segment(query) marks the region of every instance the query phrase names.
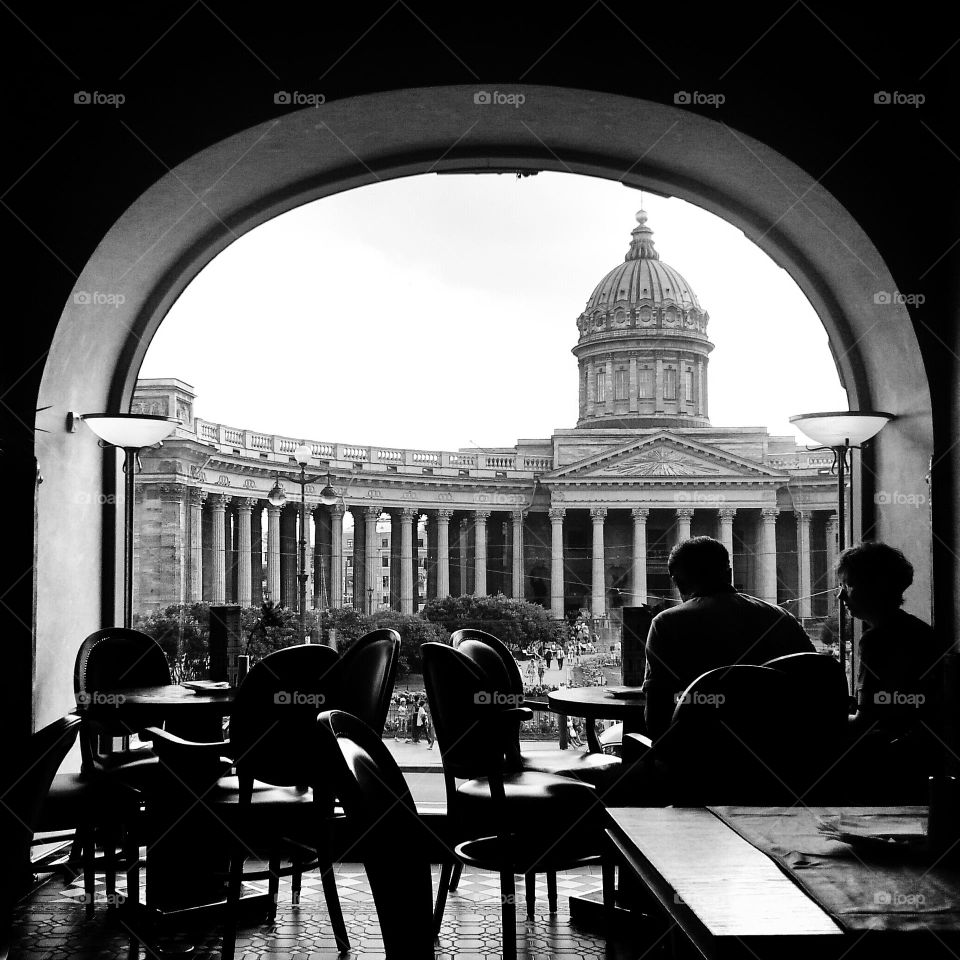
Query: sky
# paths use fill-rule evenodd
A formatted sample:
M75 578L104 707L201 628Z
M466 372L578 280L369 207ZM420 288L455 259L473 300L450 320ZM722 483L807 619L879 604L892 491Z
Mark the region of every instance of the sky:
M509 448L519 439L548 438L555 429L575 427L578 411L576 322L596 284L624 258L641 201L640 191L605 179L546 172L520 179L512 175L427 175L377 183L301 206L241 236L200 272L169 311L150 346L139 376L180 378L196 390L195 415L207 420L300 439L433 450ZM732 225L681 199L642 195L661 260L685 276L710 316L709 408L713 427L764 426L774 435L799 435L787 422L790 414L847 408L823 326L793 279Z

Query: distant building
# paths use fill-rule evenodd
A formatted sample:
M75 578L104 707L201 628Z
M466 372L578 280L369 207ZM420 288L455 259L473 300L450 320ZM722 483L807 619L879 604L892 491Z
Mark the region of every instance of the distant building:
M708 411L709 316L682 275L661 261L642 210L625 258L599 282L577 320L579 416L576 426L502 449L437 451L312 440L311 474L330 477L341 498L332 508L312 502L324 480L306 489L311 522L310 598L314 606L353 604L367 611L387 605L413 613L427 597L500 592L542 603L557 617L587 607L596 619L617 618L620 605L676 598L665 567L670 546L691 535L716 535L731 551L735 586L807 617L830 613L837 529L836 488L830 452L809 452L790 437L772 436L762 427L711 427ZM247 604L269 597L296 604L299 489L292 454L300 440L196 419L192 388L178 379L139 381L132 410L178 415L184 423L160 449L145 451L137 485L137 608L198 600ZM284 507L271 507L265 497L278 476L289 500Z

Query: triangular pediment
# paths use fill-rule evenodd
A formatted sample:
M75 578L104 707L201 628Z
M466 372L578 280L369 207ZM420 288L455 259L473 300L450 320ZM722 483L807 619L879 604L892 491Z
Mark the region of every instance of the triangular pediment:
M784 473L718 448L665 432L645 439L622 444L554 471L541 477L542 481L567 481L604 480L610 482L661 481L716 480L714 481L781 479L785 477Z

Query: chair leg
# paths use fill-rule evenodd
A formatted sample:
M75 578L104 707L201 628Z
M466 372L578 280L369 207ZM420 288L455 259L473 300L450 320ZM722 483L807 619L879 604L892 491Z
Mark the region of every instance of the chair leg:
M88 918L92 917L94 912L95 886L95 871L96 839L94 826L88 824L83 826L82 856L86 910L86 914Z
M502 935L502 955L505 960L516 960L517 954L516 931L516 902L515 880L512 868L500 872L501 883L502 924L503 928Z
M302 873L303 871L301 862L294 862L291 878L291 901L292 905L299 905L301 901L302 879Z
M280 855L276 854L270 857L268 864L269 879L268 880L268 892L269 898L268 921L271 925L275 922L278 907L279 887Z
M105 829L103 835L105 880L107 907L111 908L117 905L116 885L117 863L117 848L121 841L122 833L112 826Z
M436 905L434 910L433 925L433 929L435 937L439 935L444 913L447 893L450 888L451 876L454 866L452 862L447 861L441 864L441 871L438 886Z
M126 897L128 902L135 904L139 903L139 880L140 876L139 865L139 843L135 830L128 827L125 832L124 841L124 854L126 861L127 893Z
M461 861L455 861L453 868L453 873L449 885L449 892L456 892L462 874L463 864Z
M342 912L332 864L321 860L319 864L322 884L333 931L339 953L347 953L350 949L350 942Z
M525 874L525 890L526 910L528 919L534 919L535 915L536 891L536 872L530 871Z
M550 914L556 914L558 909L557 882L557 878L556 871L552 870L547 871L548 903Z
M232 854L230 862L229 883L225 914L226 920L224 929L222 953L222 960L233 960L235 952L236 936L244 857L242 850L236 849Z

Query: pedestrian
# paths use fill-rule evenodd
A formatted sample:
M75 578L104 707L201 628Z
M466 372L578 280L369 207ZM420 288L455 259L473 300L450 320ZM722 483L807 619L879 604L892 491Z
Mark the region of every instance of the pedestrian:
M411 709L410 724L410 731L413 744L418 744L422 730L422 725L420 717L420 698L414 698Z
M407 706L405 698L401 697L398 707L396 719L397 723L395 734L395 741L398 741L402 735L406 736L407 728Z
M583 744L579 734L579 729L572 716L568 716L567 721L568 740L576 746L581 748Z
M550 670L553 656L553 652L552 643L547 645L545 652L546 669Z
M426 699L420 702L417 718L418 725L422 728L423 734L428 743L428 749L433 749L434 740L432 724Z
M544 662L541 660L538 664L538 671L540 683L542 686L544 681L545 669Z
M565 652L563 645L559 646L557 652L558 669L563 669L563 664Z

